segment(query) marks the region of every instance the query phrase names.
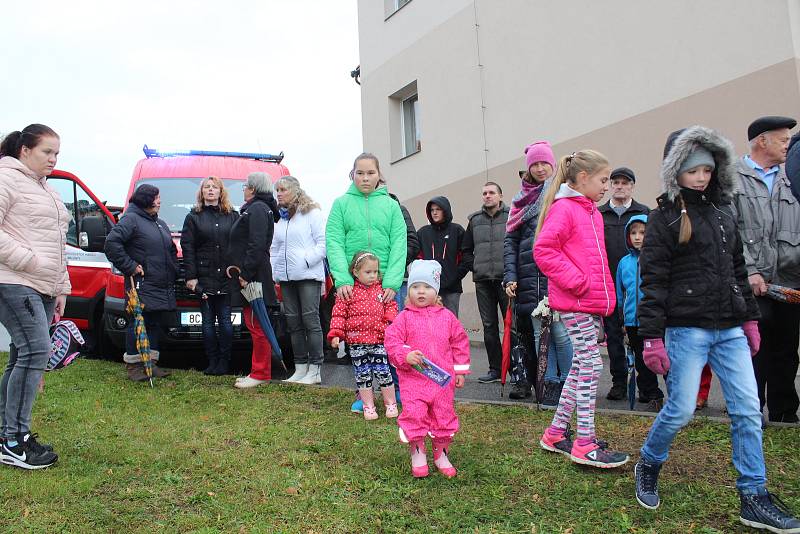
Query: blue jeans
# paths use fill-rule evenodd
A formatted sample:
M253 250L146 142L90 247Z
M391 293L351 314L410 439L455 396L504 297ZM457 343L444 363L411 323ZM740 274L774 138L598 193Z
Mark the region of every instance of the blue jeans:
M766 490L766 472L762 446L762 421L755 378L748 343L741 327L719 330L688 327L671 327L666 329L666 345L670 362L670 370L667 381L668 391L667 403L659 413L641 449L641 458L649 463L661 464L667 460L669 448L678 431L690 421L694 413L701 372L707 361L719 379L731 421L732 461L740 475L736 482L737 488L743 494L764 494Z
M404 281L397 292L395 298L398 308L398 312L404 310L406 295L407 297L408 286L407 282Z
M38 392L38 387L50 355L51 347L49 328L54 313L55 299L41 294L29 287L16 284L0 284L0 321L9 333L11 341L8 363L0 383L0 413L2 417L2 437L16 439L17 434L24 434L30 432L31 416L33 405Z
M558 321L551 324L550 331L550 341L548 351L548 355L547 368L544 377L545 382L559 382L564 383L572 365L573 355L573 347L565 326L562 321ZM538 350L539 342L541 331L541 321L537 318L532 318L535 340L535 350Z
M231 320L231 300L229 294L221 294L217 295L209 295L207 299L203 299L200 303L202 318L202 325L203 337L206 354L209 360L215 360L219 359L230 360L233 334L233 328Z

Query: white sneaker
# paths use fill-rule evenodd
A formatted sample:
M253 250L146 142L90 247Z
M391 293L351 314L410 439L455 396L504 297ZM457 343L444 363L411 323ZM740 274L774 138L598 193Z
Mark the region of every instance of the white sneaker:
M309 365L308 373L300 380L297 381L297 383L302 384L321 384L321 365L315 365L311 364L313 365Z
M296 370L292 376L284 380L284 382L288 382L299 383L307 374L309 370L309 364L296 364Z
M248 375L239 380L235 381L234 387L241 389L252 388L268 382L268 380L262 380L253 378Z

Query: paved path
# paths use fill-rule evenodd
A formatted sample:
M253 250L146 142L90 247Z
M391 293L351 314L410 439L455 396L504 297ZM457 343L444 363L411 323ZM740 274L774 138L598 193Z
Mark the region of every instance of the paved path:
M464 389L457 390L456 396L458 400L487 403L532 405L532 400L514 401L508 398L508 394L511 388L511 384L507 382L505 389L505 396L500 397L501 387L499 383L483 384L477 381L477 377L484 375L488 372L488 360L483 346L471 346L472 374L468 376ZM322 369L323 386L337 386L347 388L354 388L352 368L350 365L339 365L332 363L326 363ZM608 401L605 397L611 386L611 378L608 368L608 358L604 349L601 351L604 362L604 366L598 390L597 408L604 410L628 410L628 401ZM725 417L725 404L719 384L715 376L713 381L707 407L701 413L706 416L713 417ZM647 415L647 405L636 402L635 411ZM800 388L800 374L796 380L796 387ZM662 390L666 390L660 377Z

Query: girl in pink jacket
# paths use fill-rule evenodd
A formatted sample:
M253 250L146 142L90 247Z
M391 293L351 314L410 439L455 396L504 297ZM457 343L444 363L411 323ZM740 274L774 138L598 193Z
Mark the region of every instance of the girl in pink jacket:
M429 474L424 438L429 435L432 441L434 462L438 470L448 478L456 477L456 470L448 459L449 444L459 428L459 421L454 409L455 388L462 388L470 367L469 339L464 329L454 314L442 306L438 293L440 287L441 265L435 260L415 260L409 267L407 303L404 309L386 330L384 343L391 362L397 370L402 387L403 410L398 419L400 441L409 444L413 477L424 477ZM454 378L445 382L440 374L438 382L421 372L427 360Z
M534 248L534 260L548 279L548 294L550 307L560 313L574 347L574 357L553 421L540 440L540 446L546 450L567 455L576 463L605 468L617 467L626 463L630 457L626 454L609 450L608 443L596 439L594 421L597 387L602 366L597 337L601 316L608 316L615 308L615 290L609 269L605 246L603 221L595 203L601 200L608 189L610 166L604 155L592 150L583 150L561 158L553 184L547 191L540 214ZM577 438L573 442L569 429L572 413L577 410Z

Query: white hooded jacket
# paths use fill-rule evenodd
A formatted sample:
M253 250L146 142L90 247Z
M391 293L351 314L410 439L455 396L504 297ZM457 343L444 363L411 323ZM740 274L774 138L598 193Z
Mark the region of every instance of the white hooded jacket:
M314 280L323 282L325 278L324 266L323 261L326 255L325 224L321 210L315 208L304 214L298 211L288 220L281 218L275 226L270 252L273 277L276 282L289 281Z

